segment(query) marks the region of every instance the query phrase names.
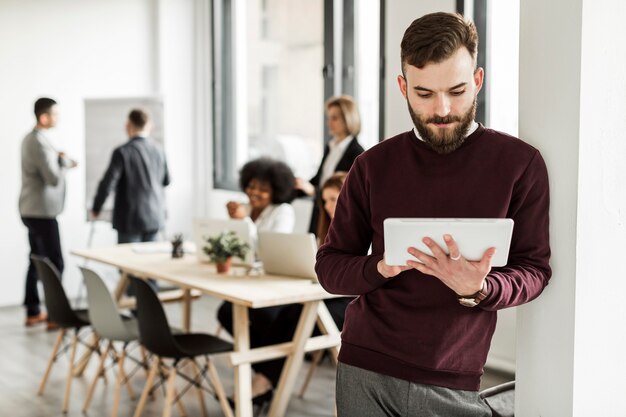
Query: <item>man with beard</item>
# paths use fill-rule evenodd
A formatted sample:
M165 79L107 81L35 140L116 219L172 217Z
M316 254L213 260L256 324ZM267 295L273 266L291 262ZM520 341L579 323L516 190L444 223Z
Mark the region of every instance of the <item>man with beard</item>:
M536 149L516 138L484 127L474 121L477 94L482 86L484 73L476 64L478 38L474 24L455 14L433 13L415 20L406 31L401 44L402 75L398 76L398 82L414 124L414 129L384 141L357 158L343 187L325 245L318 252L316 268L321 285L331 293L359 295L346 309L337 377L337 408L339 416L491 416L491 411L477 393L496 322L496 310L523 304L539 296L551 277L548 226L549 193L547 172L543 159ZM434 256L408 247L406 266L386 265L384 255L383 222L388 217L462 218L512 218L515 224L507 266L499 268L490 267L495 248L489 248L478 262L465 259L450 234L444 237L449 255L429 238L423 240Z

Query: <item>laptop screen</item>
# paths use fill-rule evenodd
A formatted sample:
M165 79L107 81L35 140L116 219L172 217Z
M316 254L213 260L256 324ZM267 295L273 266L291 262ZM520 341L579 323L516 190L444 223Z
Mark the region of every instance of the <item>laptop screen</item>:
M263 264L263 268L266 274L277 275L299 278L305 278L317 281L317 276L315 272L315 263L317 248L315 237L312 233L297 233L290 234L271 232L265 232L259 231L258 242L258 251L260 259Z

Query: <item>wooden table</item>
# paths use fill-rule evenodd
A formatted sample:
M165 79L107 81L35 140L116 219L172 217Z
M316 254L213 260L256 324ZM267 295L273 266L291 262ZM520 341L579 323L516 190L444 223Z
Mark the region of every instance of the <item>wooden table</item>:
M233 303L234 351L229 354L229 361L235 372L235 412L238 417L252 417L251 386L251 364L281 357L287 357L268 415L272 417L284 416L305 352L330 348L336 356L340 340L339 332L328 310L322 300L334 297L317 284L304 279L267 275L247 276L244 268L235 268L227 275L216 273L214 265L198 262L194 254L175 259L166 253L151 253L143 250L138 254L132 249L138 244L124 244L111 247L70 251L74 255L113 266L123 271L116 290L116 297L121 297L128 282L128 275L159 280L179 286L184 290L183 305L183 328L191 329L191 290L198 290L204 293ZM292 342L250 349L248 309L282 305L301 302L304 307ZM322 332L322 336L310 337L316 320ZM144 243L141 248L147 248L155 243Z

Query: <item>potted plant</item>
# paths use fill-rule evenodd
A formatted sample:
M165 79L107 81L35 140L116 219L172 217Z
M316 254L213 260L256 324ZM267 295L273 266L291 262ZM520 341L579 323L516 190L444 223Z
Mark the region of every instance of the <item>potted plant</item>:
M183 246L184 241L183 238L183 234L175 234L171 241L172 245L172 258L179 258L183 257L184 253Z
M211 261L216 263L218 273L225 273L229 271L233 256L244 259L250 248L250 246L244 242L232 231L225 231L216 236L205 238L206 244L203 249L204 251L209 257Z

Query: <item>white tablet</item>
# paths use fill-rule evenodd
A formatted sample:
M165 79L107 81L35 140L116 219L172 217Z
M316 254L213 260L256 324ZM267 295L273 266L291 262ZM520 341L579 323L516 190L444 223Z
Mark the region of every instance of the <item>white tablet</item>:
M385 262L389 265L406 265L406 260L416 260L406 251L410 247L414 247L428 254L432 254L430 250L421 240L425 237L431 237L447 254L448 250L443 238L443 234L450 234L456 242L463 257L469 260L476 261L481 259L485 251L490 247L496 247L496 252L492 260L492 267L505 266L508 261L508 256L514 223L512 219L472 218L389 218L384 221Z

